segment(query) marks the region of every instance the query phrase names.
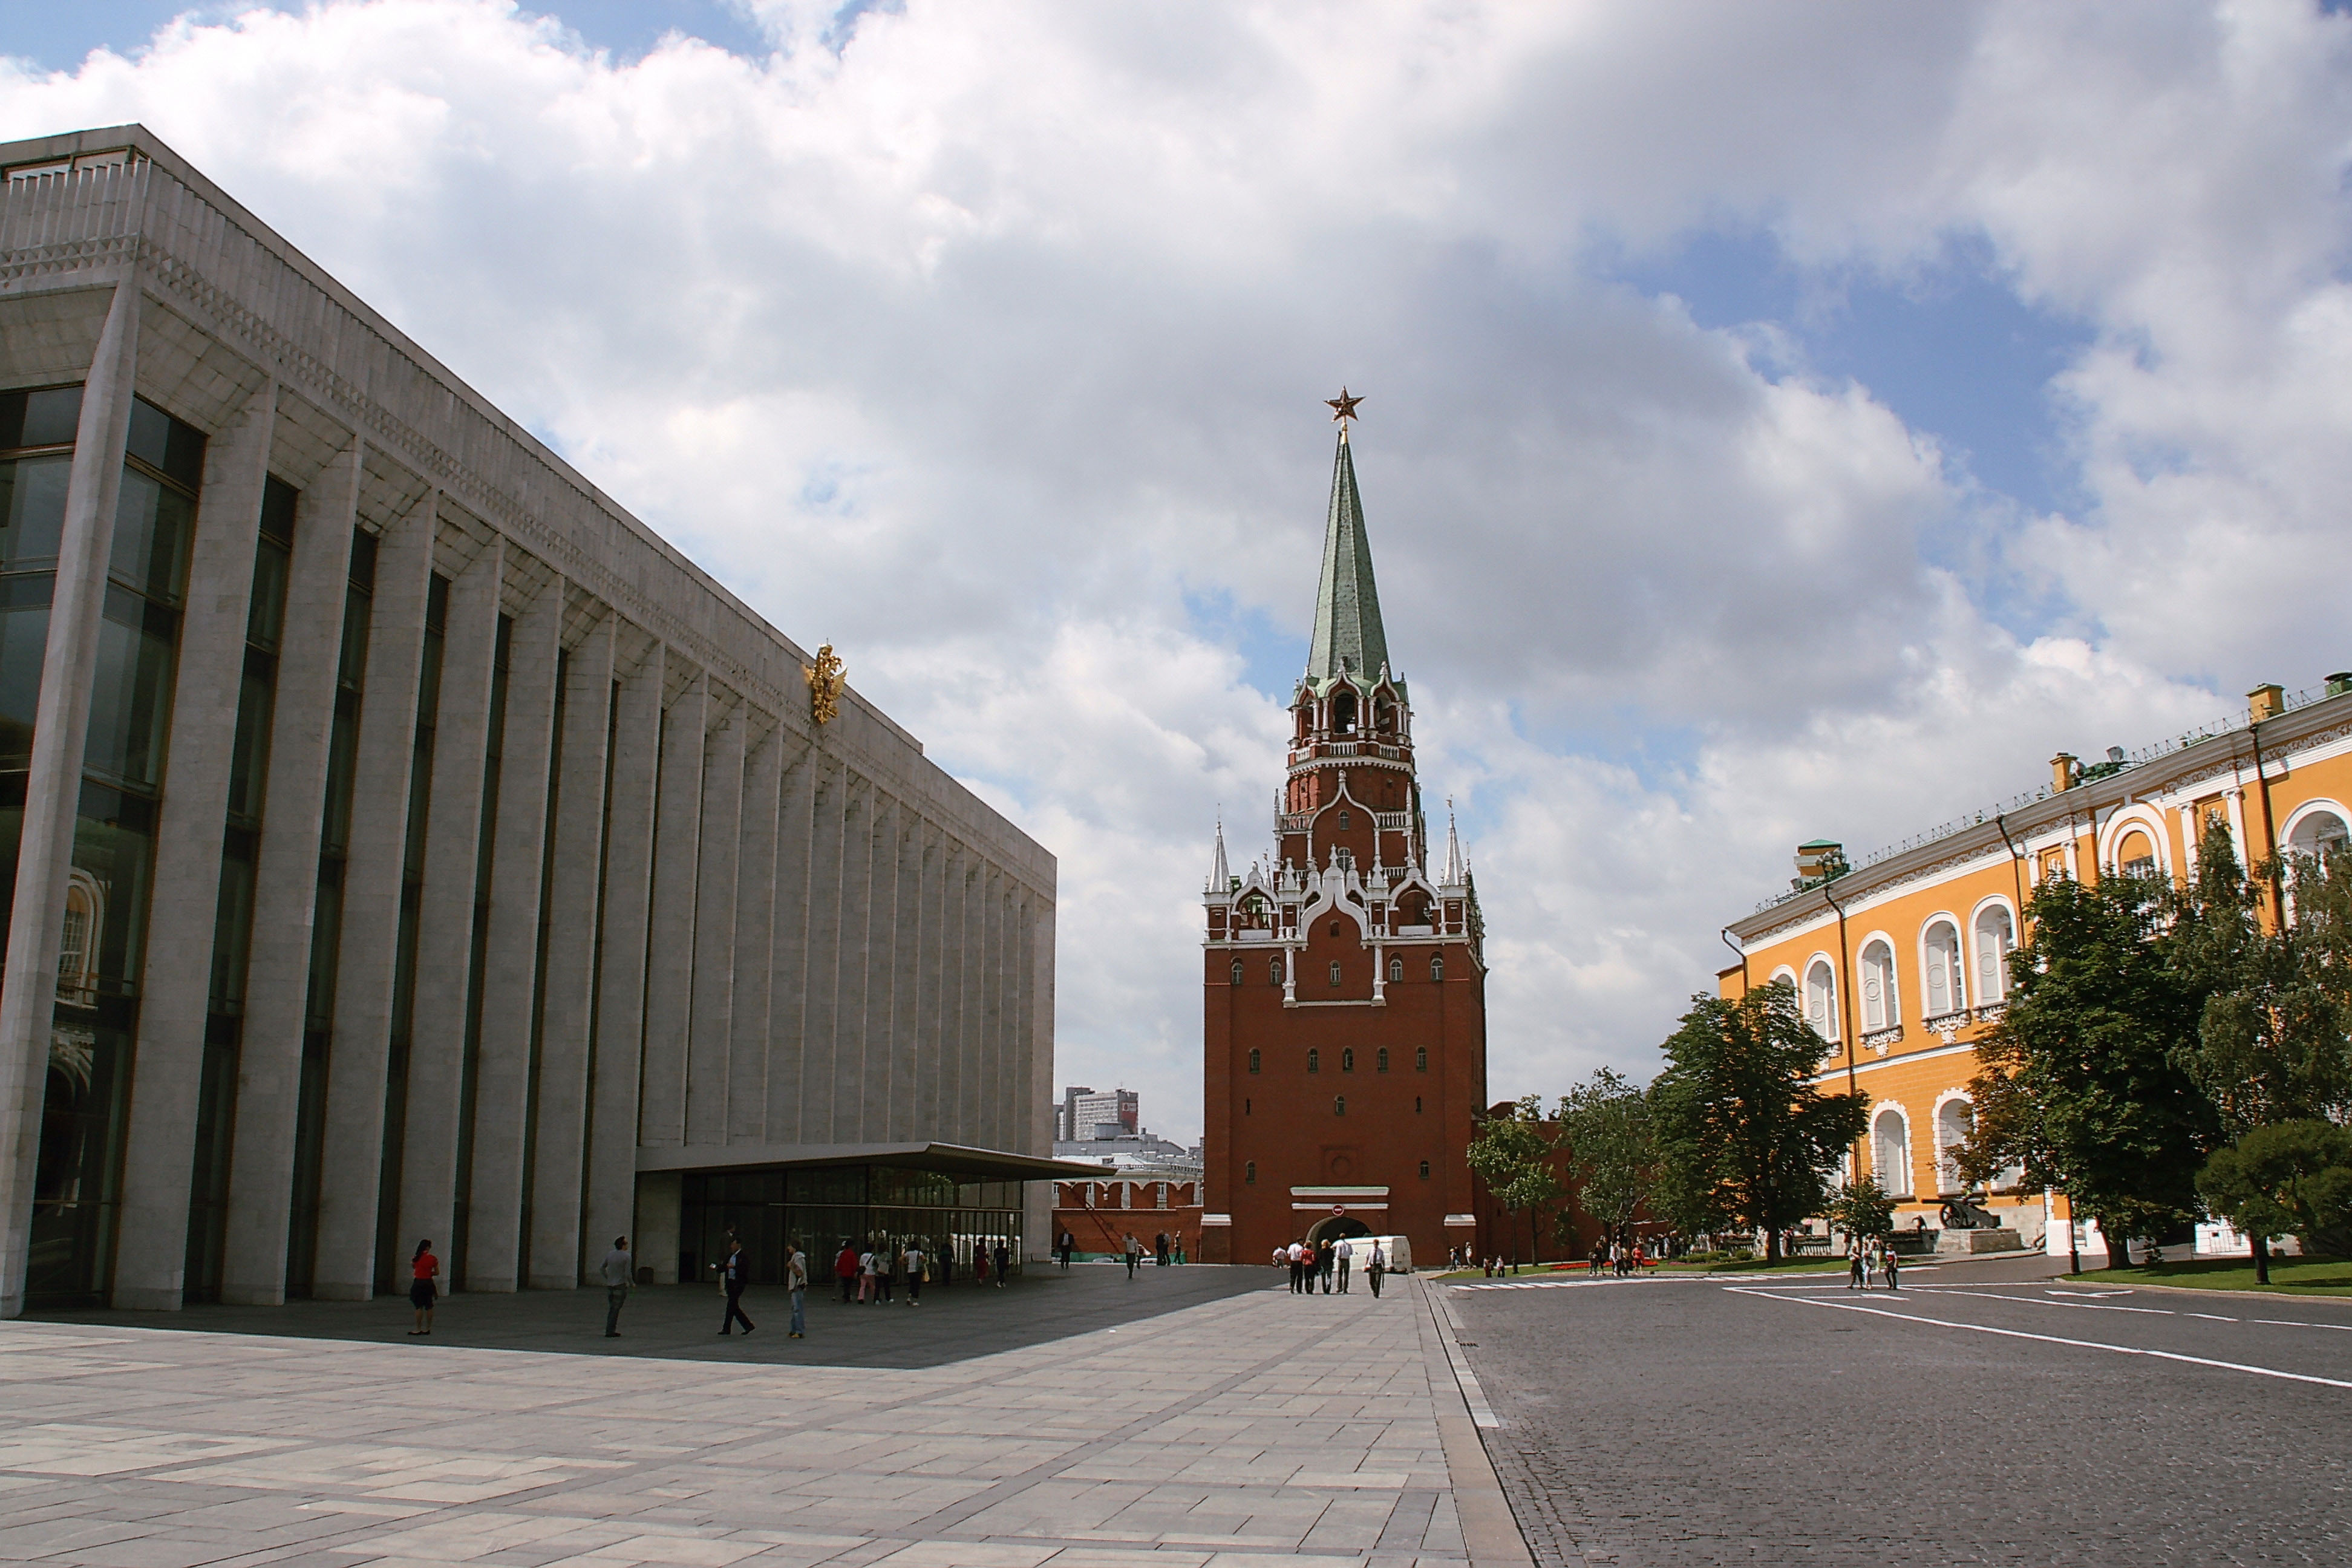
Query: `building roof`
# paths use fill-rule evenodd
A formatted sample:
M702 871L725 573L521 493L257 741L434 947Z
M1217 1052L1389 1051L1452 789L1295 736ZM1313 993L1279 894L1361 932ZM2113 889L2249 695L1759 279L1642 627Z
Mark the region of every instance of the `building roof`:
M977 1181L1100 1179L1103 1166L1006 1152L934 1142L878 1142L834 1144L755 1144L638 1149L635 1166L639 1172L734 1171L879 1164L930 1171Z
M1365 524L1345 425L1338 439L1315 620L1306 679L1318 689L1345 673L1363 680L1377 679L1388 664L1389 658Z

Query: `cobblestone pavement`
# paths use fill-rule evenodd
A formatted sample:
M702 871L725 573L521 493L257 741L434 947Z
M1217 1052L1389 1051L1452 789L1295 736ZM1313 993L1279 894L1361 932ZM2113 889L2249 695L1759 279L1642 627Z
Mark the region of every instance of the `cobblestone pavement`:
M0 1562L114 1568L311 1563L333 1568L805 1565L918 1568L1173 1568L1508 1563L1518 1548L1471 1563L1446 1458L1469 1420L1417 1289L1299 1300L1237 1270L1252 1282L1246 1293L1044 1344L920 1369L802 1366L569 1354L57 1322L0 1322ZM1479 1484L1510 1535L1492 1473L1468 1440Z
M645 1287L632 1292L617 1341L602 1338L606 1300L601 1288L568 1292L461 1293L445 1299L436 1316L435 1346L555 1351L591 1355L910 1368L939 1365L1117 1326L1183 1307L1263 1289L1270 1270L1195 1266L1140 1268L1131 1283L1122 1264L1078 1264L1068 1271L1034 1263L1002 1289L961 1280L950 1288L928 1287L919 1308L896 1302L845 1305L835 1289L808 1295L809 1338L796 1342L786 1337L790 1299L780 1287L752 1288L744 1307L760 1330L751 1336L717 1336L724 1299L714 1284ZM36 1315L50 1321L361 1341L407 1346L412 1317L404 1295L364 1302L298 1301L277 1307L194 1306L169 1315L120 1311L44 1312Z
M1441 1308L1497 1422L1483 1435L1536 1560L1543 1564L2232 1563L2352 1563L2352 1459L2342 1438L2352 1417L2352 1300L2105 1288L2056 1281L2049 1266L1958 1265L1908 1271L1901 1292L1850 1293L1838 1275L1749 1282L1683 1279L1549 1284L1538 1289L1445 1289Z

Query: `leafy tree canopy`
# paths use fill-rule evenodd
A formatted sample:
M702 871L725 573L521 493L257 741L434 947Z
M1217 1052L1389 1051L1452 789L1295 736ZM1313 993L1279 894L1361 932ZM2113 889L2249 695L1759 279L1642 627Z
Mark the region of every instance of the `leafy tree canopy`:
M1720 1216L1766 1232L1768 1261L1779 1259L1780 1231L1821 1211L1827 1198L1826 1175L1864 1128L1866 1110L1860 1095L1823 1095L1811 1082L1829 1047L1803 1019L1793 986L1776 982L1734 1000L1700 995L1663 1047L1668 1063L1649 1091L1663 1162L1660 1198L1679 1223L1706 1229Z
M1660 1157L1653 1109L1645 1094L1615 1070L1604 1067L1560 1099L1557 1119L1561 1146L1568 1151L1580 1184L1580 1202L1584 1211L1601 1223L1609 1237L1622 1241L1657 1184Z
M2211 1156L2199 1175L2198 1187L2212 1208L2249 1237L2265 1238L2294 1234L2307 1251L2352 1256L2352 1130L2321 1120L2298 1120L2255 1128Z

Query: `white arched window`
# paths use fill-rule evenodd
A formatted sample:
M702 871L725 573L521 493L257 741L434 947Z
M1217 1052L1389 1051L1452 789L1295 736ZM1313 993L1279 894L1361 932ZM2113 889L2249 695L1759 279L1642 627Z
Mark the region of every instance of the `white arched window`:
M2298 819L2289 834L2287 848L2298 853L2318 857L2327 850L2342 850L2352 838L2344 818L2334 812L2322 808L2307 812Z
M1894 955L1890 944L1880 939L1865 943L1861 954L1862 998L1862 1026L1866 1034L1894 1027L1900 1023L1899 999L1896 989Z
M2116 853L2117 868L2126 876L2144 876L2155 874L2158 868L2156 846L2148 833L2137 827L2128 828L2117 840Z
M1967 999L1958 934L1951 921L1939 920L1929 925L1923 939L1923 965L1926 993L1925 1016L1928 1020L1966 1010Z
M2005 1000L2010 982L2010 954L2014 943L2014 927L2010 911L2005 905L1990 904L1979 912L1973 924L1976 952L1976 992L1979 1006Z
M1899 1110L1891 1108L1880 1111L1873 1122L1873 1173L1880 1187L1892 1197L1912 1196L1914 1183L1911 1169L1906 1121Z
M1839 1037L1837 995L1834 972L1827 961L1816 960L1808 971L1804 991L1806 1020L1824 1040L1836 1041Z
M1936 1162L1939 1193L1953 1194L1964 1190L1958 1166L1958 1152L1973 1130L1973 1113L1971 1104L1964 1099L1956 1098L1948 1100L1937 1110L1935 1122L1937 1157Z

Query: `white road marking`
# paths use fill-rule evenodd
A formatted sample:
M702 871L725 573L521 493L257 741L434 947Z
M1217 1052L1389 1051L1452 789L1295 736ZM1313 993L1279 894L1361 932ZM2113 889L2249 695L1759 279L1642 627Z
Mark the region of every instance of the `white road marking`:
M2250 1320L2253 1322L2272 1326L2289 1326L2325 1329L2341 1331L2352 1331L2352 1324L2315 1322L2274 1320Z
M2352 1381L2342 1380L2165 1351L2085 1341L1898 1312L1853 1302L1814 1300L1734 1287L1729 1293L1853 1311L1938 1327L2158 1359L2285 1380L2352 1390Z

